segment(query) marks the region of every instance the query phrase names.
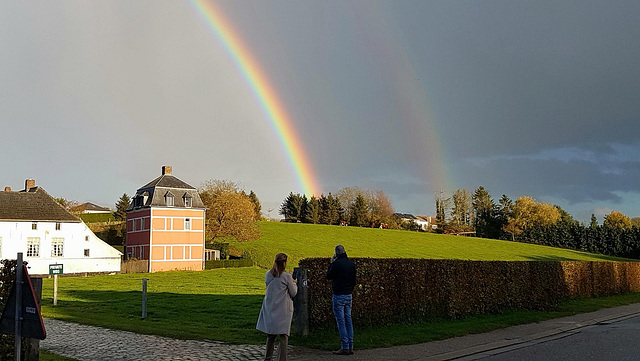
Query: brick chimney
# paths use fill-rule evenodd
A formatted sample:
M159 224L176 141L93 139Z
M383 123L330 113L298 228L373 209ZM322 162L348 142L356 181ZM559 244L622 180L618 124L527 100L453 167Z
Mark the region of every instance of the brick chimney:
M12 191L11 187L7 186L5 186L4 191L6 192L10 192Z
M32 188L35 187L35 180L33 179L26 179L25 184L25 191L29 192L28 191Z
M166 166L166 165L162 167L162 175L172 175L172 166Z

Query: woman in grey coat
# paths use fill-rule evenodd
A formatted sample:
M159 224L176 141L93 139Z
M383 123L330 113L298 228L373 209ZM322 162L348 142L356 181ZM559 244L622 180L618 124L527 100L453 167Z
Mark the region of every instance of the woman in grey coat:
M285 272L287 257L284 253L277 253L274 264L271 270L267 271L265 276L266 290L256 328L261 331L267 334L267 339L265 360L271 360L274 350L275 339L278 335L280 339L278 350L278 361L285 361L293 311L293 298L297 293L297 283L289 273Z

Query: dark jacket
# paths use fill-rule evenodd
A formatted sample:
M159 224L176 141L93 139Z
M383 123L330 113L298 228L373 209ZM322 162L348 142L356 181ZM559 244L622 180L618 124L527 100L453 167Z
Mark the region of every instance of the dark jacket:
M329 264L327 272L327 279L332 281L332 286L333 294L342 295L351 294L356 284L356 268L354 263L348 258L346 254L339 254L335 261Z

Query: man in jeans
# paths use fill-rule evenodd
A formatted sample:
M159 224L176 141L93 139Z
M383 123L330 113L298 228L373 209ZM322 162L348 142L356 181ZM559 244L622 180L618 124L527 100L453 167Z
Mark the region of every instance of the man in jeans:
M327 279L332 281L333 299L333 309L337 324L341 341L341 349L332 353L339 355L353 355L353 326L351 317L352 293L356 283L356 268L354 263L348 258L345 250L342 245L335 246L335 252L328 267L327 275Z

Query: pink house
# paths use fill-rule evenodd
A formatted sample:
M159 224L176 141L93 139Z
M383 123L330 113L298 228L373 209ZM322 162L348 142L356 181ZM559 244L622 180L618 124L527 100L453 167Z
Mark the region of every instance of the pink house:
M162 175L138 189L127 211L127 235L125 252L128 258L133 258L149 260L149 272L154 272L172 270L204 270L205 240L205 207L199 196L196 188L173 176L171 166L162 166Z

